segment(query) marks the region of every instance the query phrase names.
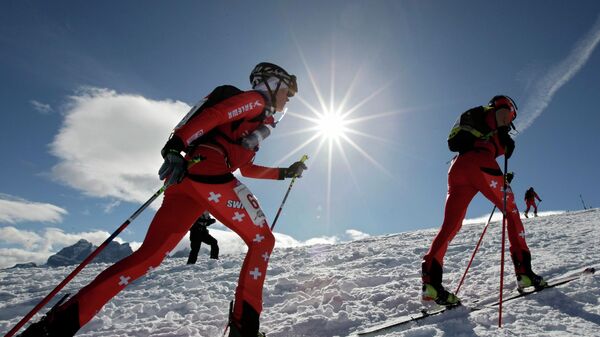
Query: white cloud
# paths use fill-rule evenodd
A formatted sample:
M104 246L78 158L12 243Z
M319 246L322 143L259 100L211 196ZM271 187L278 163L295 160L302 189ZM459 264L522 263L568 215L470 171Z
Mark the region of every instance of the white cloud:
M89 241L98 246L109 237L110 233L103 231L97 231L73 233L67 233L57 228L48 228L38 231L31 231L23 230L10 226L0 228L0 244L16 246L12 248L0 248L0 268L7 268L19 263L34 262L38 264L44 264L49 257L64 247L72 245L81 239ZM275 239L275 249L303 246L332 244L369 237L366 233L351 229L346 231L344 237L332 236L315 237L302 242L288 235L280 233L274 233ZM209 229L211 235L217 239L220 249L220 254L236 254L247 251L247 247L238 235L217 222ZM172 251L172 253L189 248L189 235L186 235ZM130 242L131 249L135 251L141 246L142 242ZM115 242L124 243L122 239L116 237Z
M47 253L43 252L30 251L25 249L11 248L0 248L0 268L8 268L20 263L33 262L39 265L43 264L47 261L48 257Z
M60 207L46 203L33 202L5 194L0 194L0 222L14 224L20 222L30 221L39 222L48 222L57 223L62 221L64 215L69 214L66 210Z
M0 242L22 246L27 249L33 249L43 238L35 232L31 231L20 230L16 228L11 226L5 227L0 227Z
M35 100L30 100L30 102L36 111L37 111L43 114L48 114L52 112L53 111L52 107L48 104L45 104Z
M275 245L275 249L278 248L284 248L300 246L302 243L299 241L288 235L280 233L274 233L274 235L276 240Z
M190 108L187 104L168 100L164 101L154 101L138 95L120 94L106 89L86 88L74 96L70 97L71 101L67 108L62 126L51 145L51 152L61 161L52 168L52 176L59 181L90 196L114 198L118 200L134 202L145 202L161 185L157 175L158 168L162 162L160 151L173 128Z
M526 101L521 110L523 114L516 122L517 129L523 131L533 123L536 118L540 116L549 104L556 92L574 76L587 62L593 52L600 41L600 15L592 28L576 45L570 54L561 62L555 66L539 81L534 86L534 94Z
M364 239L371 236L369 234L353 229L349 229L345 231L344 235L338 236L324 236L311 238L307 240L302 242L296 241L296 243L289 246L299 246L322 245L339 244L339 243L358 240Z
M342 237L334 236L326 236L311 238L305 241L300 241L288 235L281 233L274 232L275 240L275 249L303 246L320 245L327 245L362 239L369 237L371 235L350 228ZM220 254L235 254L247 251L247 247L241 238L236 234L227 228L219 222L209 228L210 233L218 242L220 250ZM188 233L172 251L172 253L189 248L189 235ZM137 250L141 244L140 242L129 243L133 250Z
M335 244L340 242L339 238L335 236L324 236L320 237L316 237L307 240L302 244L307 246L314 245L328 245Z
M57 228L46 228L40 231L31 231L23 230L10 226L0 227L0 244L15 246L10 248L0 248L0 268L5 268L10 267L17 263L35 262L37 264L44 264L50 256L67 246L71 246L81 239L84 239L98 246L110 236L110 233L103 231L97 231L74 233L66 233L62 230ZM124 243L122 239L116 237L115 242Z
M241 238L236 234L218 222L217 224L210 227L209 232L218 242L220 250L220 254L235 254L247 251L247 247ZM297 246L305 245L306 243L301 242L288 235L280 233L274 233L275 239L275 249L280 248L296 247ZM189 248L190 245L189 240L189 235L188 233L173 250L172 253ZM136 243L135 245L131 244L133 250L138 249L141 243Z
M109 237L111 233L104 231L97 231L73 233L65 233L62 229L56 228L46 228L43 237L43 247L48 251L55 251L63 247L72 245L81 239L84 239L97 246L99 245ZM116 237L115 241L121 243L125 242L121 239Z
M104 212L107 213L111 213L113 209L121 204L122 203L118 200L113 200L104 206Z
M463 225L478 224L485 224L489 218L489 214L485 215L475 218L465 219L463 221ZM558 210L556 211L544 211L538 212L538 216L541 217L562 214L566 211ZM497 222L502 221L502 213L496 209L492 218L491 222ZM521 215L521 219L525 217Z
M346 229L346 234L352 241L364 239L370 237L370 235L366 233L357 230L351 229L347 230Z

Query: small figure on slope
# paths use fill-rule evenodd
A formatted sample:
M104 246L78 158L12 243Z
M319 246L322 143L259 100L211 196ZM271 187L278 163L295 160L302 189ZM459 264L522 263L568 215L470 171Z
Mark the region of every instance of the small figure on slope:
M532 205L534 209L534 216L537 217L537 212L538 210L537 205L535 201L536 199L541 202L542 201L537 194L532 186L526 192L524 198L527 207L526 208L524 215L527 219L530 208Z
M195 264L201 247L201 242L210 245L210 259L218 259L219 251L218 241L212 236L211 236L207 227L216 222L216 220L210 217L209 211L205 211L196 221L189 230L190 238L190 246L191 250L188 259L187 264Z

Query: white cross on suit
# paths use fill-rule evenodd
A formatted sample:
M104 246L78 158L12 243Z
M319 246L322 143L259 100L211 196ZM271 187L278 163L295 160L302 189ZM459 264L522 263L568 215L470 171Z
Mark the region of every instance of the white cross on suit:
M261 255L263 258L266 263L269 259L269 254L266 252Z
M496 180L492 180L490 183L490 187L493 187L491 188L496 189L497 185L498 184Z
M254 269L255 270L250 271L250 275L252 275L253 279L256 280L262 275L262 274L256 266Z
M129 281L131 278L132 277L120 276L120 280L118 284L121 285L128 285L129 283Z
M256 236L253 240L253 242L255 242L259 243L266 237L259 235L261 234L256 234Z
M208 200L213 202L218 203L221 196L221 194L217 193L211 192L210 191Z
M244 217L245 217L245 214L241 213L240 213L236 211L233 216L232 219L238 221L238 222L242 222Z

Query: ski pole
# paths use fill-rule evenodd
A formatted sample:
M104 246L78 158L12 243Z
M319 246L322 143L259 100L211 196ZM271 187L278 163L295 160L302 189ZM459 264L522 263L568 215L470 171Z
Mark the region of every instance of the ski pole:
M11 337L34 315L44 306L74 277L92 260L119 234L144 210L161 194L162 194L166 187L166 185L162 187L147 201L137 210L108 238L88 256L58 285L41 301L26 315L17 324L5 337Z
M116 231L91 253L60 283L44 298L26 315L4 336L6 337L11 337L43 307L71 280L88 264L112 241L136 218L157 198L170 186L165 184L157 191L141 206L122 224L118 227ZM201 160L200 158L195 158L189 161L188 168L192 166Z
M470 260L467 266L461 279L455 292L456 296L457 295L462 285L474 258L479 248L483 238L490 223L493 215L496 209L495 205L481 234L479 239L473 252Z
M271 226L271 230L273 230L282 210L282 209L293 186L297 177L298 176L294 176L291 181L286 193L278 210ZM301 157L300 161L303 163L307 160L308 160L308 156L306 154Z
M507 205L507 182L504 178L503 189L503 208L502 233L501 256L500 284L499 305L499 310L498 327L502 327L502 309L503 299L504 267L504 255L505 249L506 225L507 217L506 213ZM508 160L505 155L504 160L504 172L507 172Z

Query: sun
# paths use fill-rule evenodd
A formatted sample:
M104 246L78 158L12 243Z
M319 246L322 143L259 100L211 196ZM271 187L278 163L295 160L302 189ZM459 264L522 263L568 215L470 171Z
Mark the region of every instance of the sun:
M309 155L311 161L309 165L324 165L324 178L326 221L329 225L332 207L333 183L334 175L340 176L340 165L345 165L346 169L343 175L344 180L352 183L360 190L360 179L354 174L355 168L353 156L359 155L362 161L368 162L393 180L395 176L365 147L364 140L374 141L386 145L399 145L381 135L364 132L365 123L373 120L395 116L401 114L404 110L393 109L386 111L381 111L368 104L393 83L393 79L372 91L361 91L361 96L353 92L359 87L358 83L362 80L360 69L355 73L350 81L345 80L347 87L342 93L340 99L336 99L335 72L335 63L332 58L331 75L328 100L326 99L303 55L302 50L298 48L299 53L306 70L306 81L311 84L314 96L309 93L310 101L299 93L293 98L304 106L297 112L286 112L289 116L304 121L306 126L284 134L279 134L278 137L296 137L301 134L308 135L306 139L277 160L276 165L283 165L313 143L317 147L312 149ZM366 106L370 107L366 114Z
M330 140L338 141L340 138L345 137L347 131L350 129L346 126L349 122L345 120L343 115L338 112L326 111L317 118L315 122L317 131L320 137Z

